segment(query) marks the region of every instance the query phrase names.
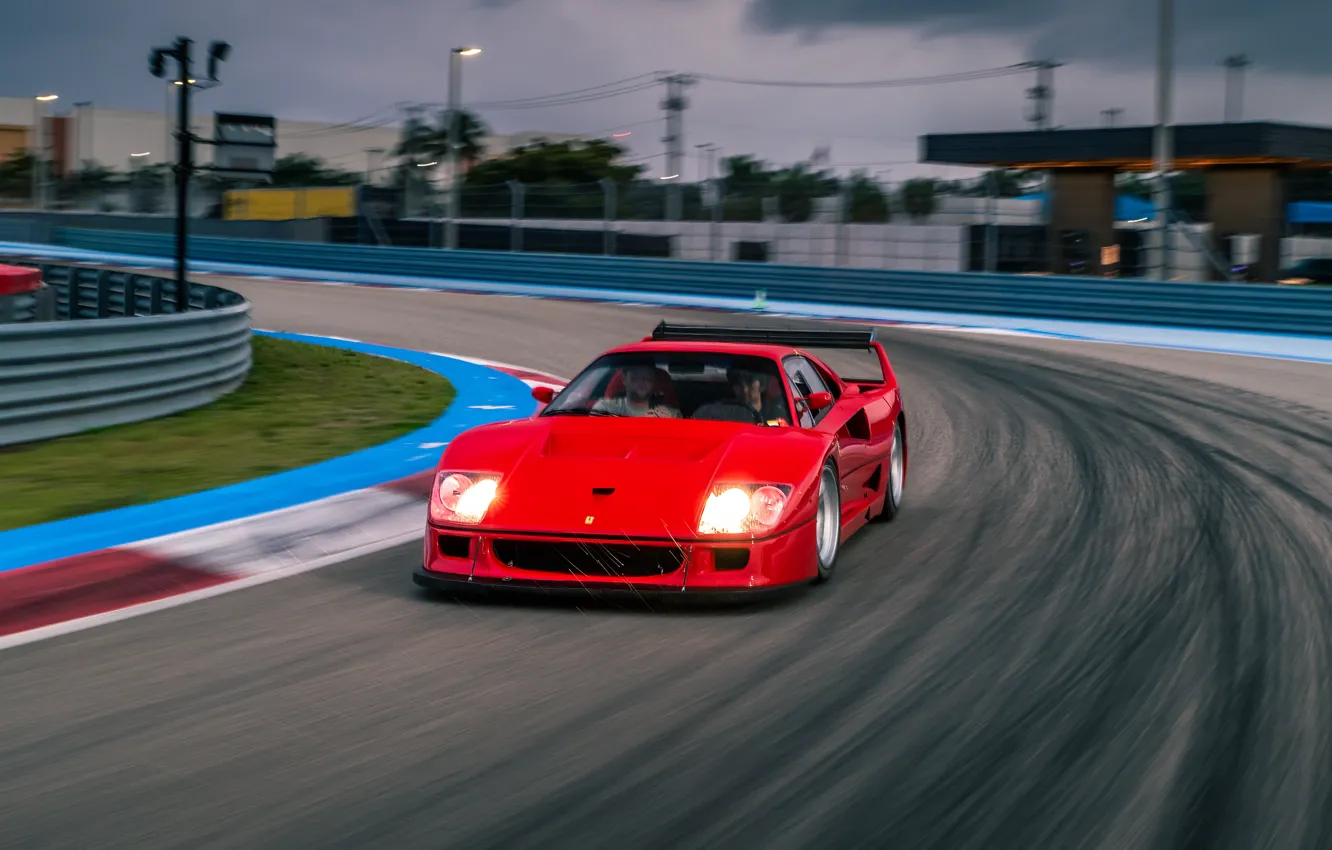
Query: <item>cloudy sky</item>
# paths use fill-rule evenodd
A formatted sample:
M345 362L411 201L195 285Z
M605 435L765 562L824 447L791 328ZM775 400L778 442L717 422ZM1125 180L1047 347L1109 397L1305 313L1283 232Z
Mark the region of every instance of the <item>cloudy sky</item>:
M493 103L634 81L593 91L597 97L538 108L482 108L482 116L496 131L633 132L626 140L660 174L662 87L635 84L658 70L751 80L816 81L894 80L997 68L1032 59L1055 58L1055 123L1069 127L1097 125L1103 108L1122 108L1121 124L1152 121L1156 0L528 0L22 0L7 5L0 40L0 95L21 96L56 90L65 104L87 100L112 108L160 109L162 87L147 71L148 49L186 34L201 44L224 38L234 47L221 75L225 85L204 94L203 109L274 113L279 119L392 121L397 102L444 102L448 48L477 43L485 52L467 61L463 99L471 103ZM1016 75L924 86L849 89L757 86L703 79L692 88L685 124L686 147L712 142L728 153L752 152L777 163L805 159L817 147L828 146L835 165L862 166L894 181L921 173L947 175L960 172L915 164L920 133L1021 129L1034 71ZM1243 51L1253 60L1245 85L1245 118L1332 124L1331 2L1322 0L1177 0L1177 119L1184 123L1222 120L1224 55ZM686 177L695 177L702 157L687 160Z

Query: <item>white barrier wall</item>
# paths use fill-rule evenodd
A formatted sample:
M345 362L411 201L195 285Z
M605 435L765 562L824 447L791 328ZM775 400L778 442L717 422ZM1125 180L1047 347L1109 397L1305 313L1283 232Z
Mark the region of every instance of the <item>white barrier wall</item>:
M969 254L967 224L852 224L841 227L835 224L741 223L616 221L609 223L614 232L661 236L679 235L675 243L675 258L693 260L713 260L714 226L718 250L715 259L728 262L734 258L737 242L767 243L769 262L795 265L929 271L966 271ZM1224 264L1224 252L1214 244L1211 224L1174 225L1171 230L1171 278L1182 281L1210 281L1212 261L1199 245L1208 245L1219 263ZM1332 238L1293 237L1282 240L1282 267L1309 257L1332 257ZM520 222L526 228L602 231L608 225L598 220L531 220ZM1120 222L1115 228L1141 230L1150 256L1158 236L1152 222ZM468 224L510 224L507 219L475 219ZM1041 224L1038 217L1034 220L1000 221L1005 224ZM964 210L953 210L949 215L963 216Z
M1281 266L1284 268L1305 259L1318 258L1332 258L1332 238L1310 237L1289 237L1282 240L1282 247Z

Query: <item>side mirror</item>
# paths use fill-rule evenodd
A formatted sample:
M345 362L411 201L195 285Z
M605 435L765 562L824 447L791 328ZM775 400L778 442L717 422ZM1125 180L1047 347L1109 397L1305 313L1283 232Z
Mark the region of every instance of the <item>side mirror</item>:
M816 412L830 407L834 401L830 392L817 392L812 394L805 399L806 404L809 410Z
M531 389L531 394L534 399L543 405L547 405L554 399L557 394L556 390L550 387L544 386L537 386Z

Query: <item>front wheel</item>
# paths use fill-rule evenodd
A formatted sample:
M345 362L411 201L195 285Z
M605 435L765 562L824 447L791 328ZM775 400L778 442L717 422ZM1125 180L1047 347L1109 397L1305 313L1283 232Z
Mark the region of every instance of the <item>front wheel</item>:
M840 484L834 461L830 457L825 463L820 475L817 512L816 517L816 546L818 566L817 582L827 582L832 576L840 544L841 527L840 514Z

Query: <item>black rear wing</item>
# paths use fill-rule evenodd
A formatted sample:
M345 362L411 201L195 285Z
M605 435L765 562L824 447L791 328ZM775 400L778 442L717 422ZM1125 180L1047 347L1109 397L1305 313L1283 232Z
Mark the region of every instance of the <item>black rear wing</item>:
M897 386L896 377L885 350L877 338L877 328L809 329L748 327L702 325L672 325L662 320L645 341L709 342L783 345L795 348L814 348L871 351L876 355L883 377L879 379L841 378L845 383Z
M876 340L876 328L837 330L716 326L712 325L671 325L662 320L647 340L656 341L719 342L784 345L799 348L849 349L868 350Z

